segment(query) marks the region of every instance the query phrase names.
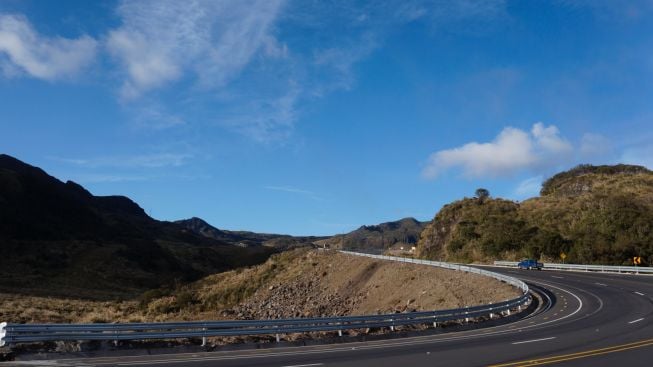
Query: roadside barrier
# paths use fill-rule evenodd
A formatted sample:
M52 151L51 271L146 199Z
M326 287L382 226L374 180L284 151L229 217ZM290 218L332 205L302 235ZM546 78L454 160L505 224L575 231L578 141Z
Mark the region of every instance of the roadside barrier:
M443 310L358 316L256 320L143 323L48 324L26 324L0 323L0 346L22 343L57 341L76 341L99 340L114 341L189 338L202 338L205 345L207 337L261 335L275 335L278 342L281 334L311 332L337 332L341 336L343 330L374 328L389 328L393 331L396 326L423 324L431 324L435 327L442 322L496 315L502 313L510 314L511 310L521 308L530 302L529 288L525 283L513 277L463 265L417 259L365 254L346 251L340 251L346 254L384 260L433 266L487 276L517 287L522 293L516 298L493 304Z

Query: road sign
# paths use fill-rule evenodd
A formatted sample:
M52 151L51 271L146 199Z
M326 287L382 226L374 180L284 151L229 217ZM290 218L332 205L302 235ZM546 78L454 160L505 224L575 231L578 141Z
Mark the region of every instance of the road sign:
M641 265L641 257L637 256L638 257L633 257L633 261L634 265Z
M565 260L566 256L567 257L566 253L562 252L560 254L560 258L563 260Z

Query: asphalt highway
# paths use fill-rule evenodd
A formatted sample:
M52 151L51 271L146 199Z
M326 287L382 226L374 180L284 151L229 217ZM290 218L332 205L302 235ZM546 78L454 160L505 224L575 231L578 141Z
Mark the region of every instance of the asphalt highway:
M213 366L230 367L253 366L288 367L347 366L365 367L390 366L550 366L653 366L653 277L646 276L546 271L524 271L494 267L492 270L521 278L533 288L543 290L542 309L531 316L509 324L479 329L405 338L304 347L291 347L244 351L192 353L130 357L111 357L49 361L58 365L89 366L180 366L203 367Z

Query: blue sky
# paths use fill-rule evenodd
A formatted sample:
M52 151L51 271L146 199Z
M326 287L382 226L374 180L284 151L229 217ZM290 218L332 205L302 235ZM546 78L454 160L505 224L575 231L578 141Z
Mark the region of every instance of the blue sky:
M428 221L447 202L472 195L477 187L485 187L495 196L521 200L536 195L544 178L580 163L633 163L653 167L653 3L649 1L355 1L105 1L0 1L0 151L40 167L62 180L75 180L97 195L123 194L132 198L157 219L170 220L199 216L220 228L296 234L332 234L408 216Z

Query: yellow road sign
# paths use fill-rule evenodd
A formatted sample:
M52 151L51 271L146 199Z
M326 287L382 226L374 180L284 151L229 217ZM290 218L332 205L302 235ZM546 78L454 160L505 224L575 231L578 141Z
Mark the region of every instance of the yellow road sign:
M641 265L641 257L637 256L638 257L633 257L633 263L636 265Z
M563 261L567 256L566 253L562 252L560 253L560 257Z

